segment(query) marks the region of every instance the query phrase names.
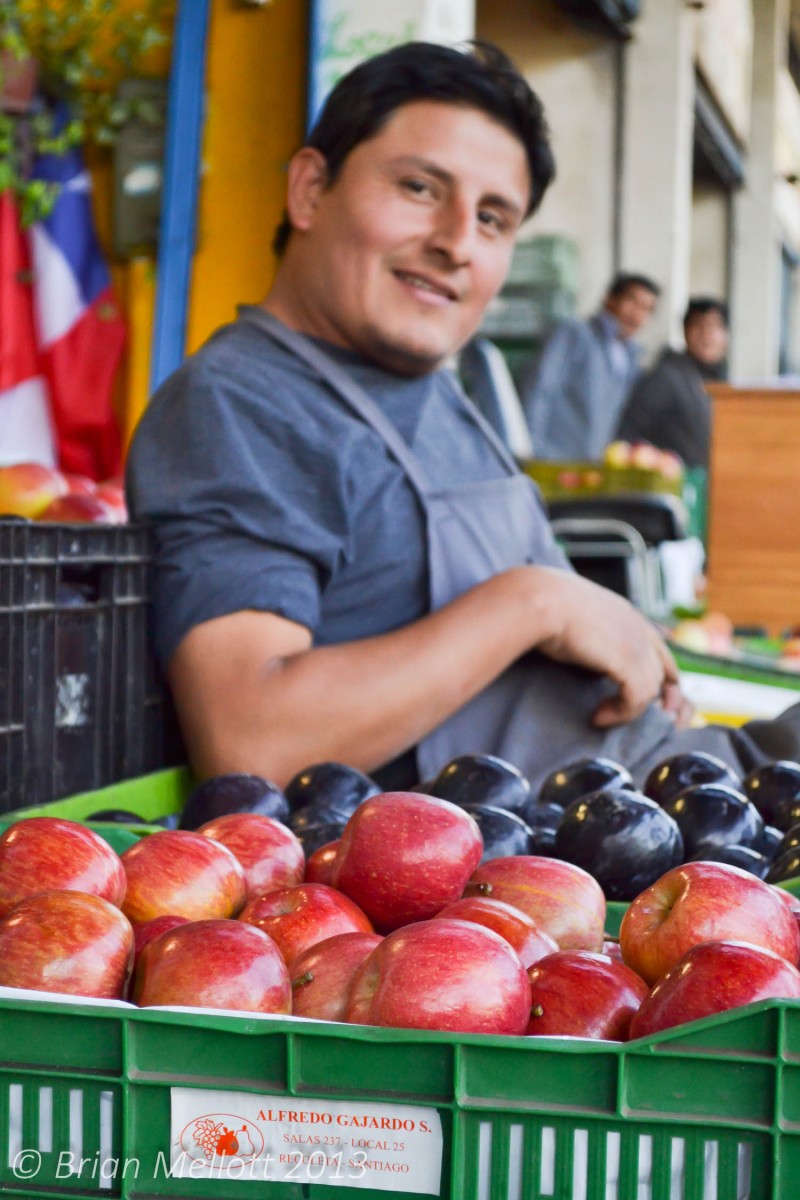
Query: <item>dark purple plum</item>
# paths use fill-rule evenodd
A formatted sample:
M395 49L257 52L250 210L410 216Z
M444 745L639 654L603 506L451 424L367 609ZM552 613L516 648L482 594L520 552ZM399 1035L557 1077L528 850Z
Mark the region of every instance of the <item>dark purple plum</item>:
M660 806L675 819L682 833L687 858L692 857L700 845L706 843L719 846L737 844L756 849L763 840L764 823L758 811L741 792L726 784L709 782L687 788Z
M530 854L533 832L524 820L517 814L507 810L488 805L478 804L467 804L460 806L474 818L480 828L484 847L480 862L485 862L495 858Z
M754 875L758 878L764 880L770 868L770 860L756 850L746 846L733 844L723 846L706 843L701 843L688 861L710 861L723 863L739 867Z
M295 834L302 844L307 860L319 847L341 838L346 822L337 821L335 822L324 822L314 825L309 825Z
M800 849L787 850L773 860L765 880L770 883L777 883L796 878L800 875Z
M145 819L129 810L119 809L103 809L91 813L84 819L88 821L110 822L126 824L138 824L138 825L150 823Z
M327 761L312 765L297 773L289 782L283 790L292 811L314 803L322 803L330 809L334 809L346 819L351 815L363 800L380 793L381 789L374 780L356 768L337 762Z
M180 815L179 828L192 830L217 817L231 813L255 813L267 816L285 823L289 815L289 807L283 792L272 783L259 776L245 773L229 773L213 777L198 786L188 798Z
M448 801L462 807L472 804L482 804L513 812L520 812L531 799L531 790L529 781L516 767L500 758L486 754L468 754L456 757L445 765L432 781L427 781L428 794Z
M549 803L539 804L534 799L523 811L520 815L530 828L532 832L532 839L530 853L538 855L555 856L555 840L556 830L563 815L563 810L560 805Z
M800 764L787 760L779 760L756 768L746 775L742 784L743 792L759 811L767 824L775 826L785 832L800 821Z
M739 779L723 760L704 752L696 751L681 753L670 757L657 764L649 773L643 787L644 793L663 806L687 788L701 784L718 782L730 787L740 788Z
M600 884L608 900L627 901L632 899L667 871L683 861L684 845L678 825L661 807L640 792L625 788L612 791L600 791L578 798L567 807L556 832L555 856L588 870Z
M633 787L633 780L627 768L612 760L600 757L577 760L564 765L547 776L541 785L537 797L537 802L541 804L557 804L563 809L579 798L599 791L612 790L625 786Z
M783 833L782 837L773 857L776 859L780 856L788 851L800 848L800 822Z
M784 837L784 832L772 825L765 825L761 841L756 848L758 852L770 861L774 859L778 853Z

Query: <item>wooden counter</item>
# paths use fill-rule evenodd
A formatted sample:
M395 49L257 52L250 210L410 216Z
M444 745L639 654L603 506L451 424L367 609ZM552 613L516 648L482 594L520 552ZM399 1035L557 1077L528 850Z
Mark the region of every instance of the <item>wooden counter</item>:
M714 385L711 389L713 412L712 446L708 485L708 598L711 607L727 614L738 625L764 625L773 634L800 623L800 390L783 390L754 386Z

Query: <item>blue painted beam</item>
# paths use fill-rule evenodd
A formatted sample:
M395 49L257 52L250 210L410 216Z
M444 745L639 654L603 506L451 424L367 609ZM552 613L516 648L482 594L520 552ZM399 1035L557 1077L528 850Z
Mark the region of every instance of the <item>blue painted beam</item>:
M202 139L205 110L205 83L210 0L179 0L175 21L169 83L161 215L157 267L157 288L151 357L150 386L153 391L182 361L185 354L188 302L195 242Z

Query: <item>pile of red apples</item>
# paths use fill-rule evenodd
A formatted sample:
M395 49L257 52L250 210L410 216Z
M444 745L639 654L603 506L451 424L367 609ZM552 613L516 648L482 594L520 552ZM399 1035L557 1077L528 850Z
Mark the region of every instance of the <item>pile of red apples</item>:
M128 518L122 476L116 476L98 483L84 475L67 473L37 462L24 462L0 467L0 516L12 515L39 521L66 523L125 523Z
M447 801L409 791L373 795L356 808L341 839L306 858L297 837L277 820L250 812L221 815L196 831L164 830L146 835L120 856L87 825L56 817L18 819L0 838L0 986L129 1001L138 1006L180 1006L279 1014L366 1025L490 1034L575 1036L623 1041L766 998L800 999L800 935L793 896L735 867L699 860L672 869L635 898L623 916L618 942L605 937L606 902L599 884L582 868L548 857L514 856L481 862L482 838L470 814Z

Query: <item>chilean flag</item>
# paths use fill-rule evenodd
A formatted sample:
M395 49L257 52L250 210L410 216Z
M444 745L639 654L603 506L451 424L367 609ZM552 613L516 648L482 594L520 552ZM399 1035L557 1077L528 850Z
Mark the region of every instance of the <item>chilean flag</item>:
M62 156L39 156L34 169L35 177L62 185L52 214L26 231L20 230L8 195L2 212L3 264L0 280L0 313L3 323L12 311L10 333L0 351L0 455L5 462L11 461L3 430L3 410L9 399L13 401L17 434L39 439L40 451L22 456L56 463L62 470L100 479L119 473L121 462L121 440L112 405L113 384L125 344L125 325L112 293L110 277L94 231L88 174L76 148ZM46 411L42 414L41 393L46 397ZM6 256L6 239L15 254Z

